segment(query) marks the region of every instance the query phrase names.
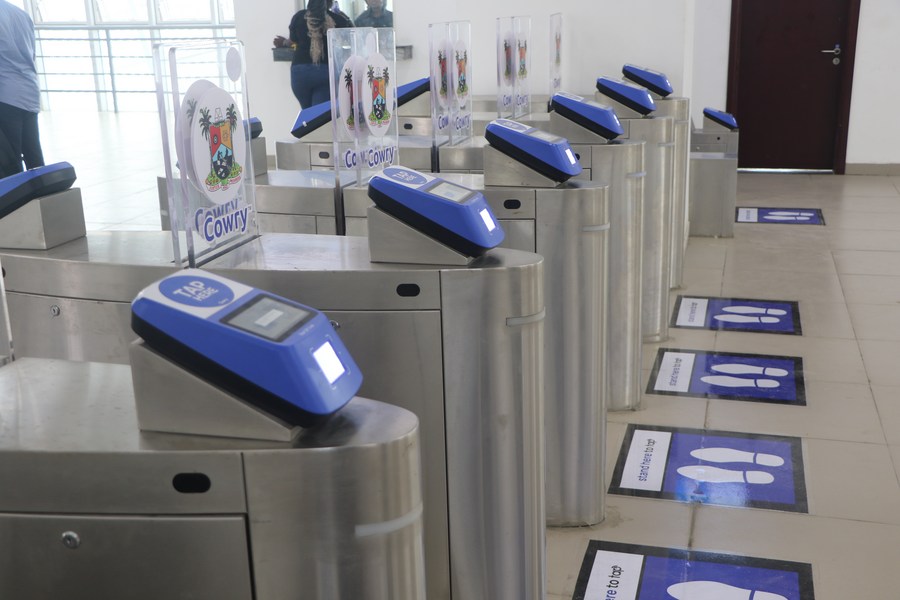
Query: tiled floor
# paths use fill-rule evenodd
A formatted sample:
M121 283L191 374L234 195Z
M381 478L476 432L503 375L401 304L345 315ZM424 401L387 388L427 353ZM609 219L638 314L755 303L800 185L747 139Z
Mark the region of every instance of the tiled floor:
M685 260L684 287L671 295L685 294L799 301L803 331L801 336L671 329L668 342L644 346L644 383L648 380L658 347L798 356L803 358L807 406L645 394L643 411L610 414L607 441L609 478L630 423L801 437L808 496L808 514L683 503L668 500L609 495L606 522L594 527L550 530L548 534L548 587L551 600L572 599L586 546L591 539L811 563L816 600L895 600L900 598L900 338L900 178L769 174L740 174L738 204L744 206L821 207L827 226L737 225L734 239L691 239ZM40 119L47 162L66 160L76 165L89 229L159 229L156 177L163 172L158 123L154 114L43 114Z
M550 599L571 599L587 544L591 539L811 563L816 600L868 599L889 600L900 597L900 483L900 178L741 173L739 179L738 206L822 208L827 226L737 225L734 239L691 239L685 261L685 286L671 295L685 294L799 301L803 336L671 329L667 343L644 345L645 386L658 347L795 356L803 358L807 406L645 394L642 411L610 414L608 434L608 480L621 448L628 423L801 437L809 514L686 503L652 498L608 495L608 519L598 527L550 530L548 534Z

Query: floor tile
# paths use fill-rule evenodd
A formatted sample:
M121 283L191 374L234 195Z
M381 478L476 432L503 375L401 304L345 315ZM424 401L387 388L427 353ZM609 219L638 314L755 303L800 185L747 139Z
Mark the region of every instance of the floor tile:
M878 385L873 384L871 388L886 441L890 445L900 446L900 386L895 387Z
M835 273L835 267L830 253L821 249L796 248L788 249L781 245L768 247L746 242L735 242L728 250L725 273L757 270L762 268L778 271L799 271L807 273Z
M829 231L829 242L831 247L836 250L854 250L885 251L900 252L900 236L893 230L836 229Z
M682 286L676 292L680 294L690 294L716 296L719 295L722 288L722 268L697 268L690 266L686 266L683 270Z
M803 361L804 377L806 381L856 383L868 383L867 373L856 341L851 339L809 338L801 336L773 335L727 332L719 332L716 341L716 350L724 352L743 352L754 354L801 357Z
M801 317L802 336L809 338L815 337L830 338L853 339L855 335L847 305L840 302L824 302L804 301L799 303L799 310Z
M806 479L810 514L871 522L900 524L900 488L888 448L885 444L868 444L830 440L806 439L804 443L804 455L806 467Z
M721 296L769 299L786 299L833 302L843 302L843 294L839 278L836 273L812 273L800 271L775 271L760 267L755 269L735 270L725 270Z
M839 276L847 303L886 304L900 303L900 277L889 277L866 275L840 274Z
M663 424L680 427L701 428L705 426L708 399L700 398L657 395L644 393L642 397L642 408L635 411L613 411L608 413L608 419L610 423L635 423L653 425L659 425ZM650 370L643 372L643 380L646 390L646 384L650 376Z
M692 237L685 252L684 263L686 267L708 269L716 269L720 272L724 268L727 249L731 241L717 238L702 238Z
M833 253L837 270L840 274L874 275L894 277L900 276L900 252L842 250L838 250Z
M847 307L849 311L856 337L861 340L889 340L900 341L900 304L891 305L887 304L862 304L848 303Z
M884 417L872 396L868 386L864 384L807 382L806 394L807 406L797 406L717 400L709 400L706 426L711 429L834 440L885 444L885 437L881 424ZM900 397L898 397L896 420L898 427L897 439L900 444Z
M900 386L900 368L898 368L898 356L900 356L900 342L894 341L868 340L860 340L858 343L869 380L873 385L888 386Z
M900 527L896 526L760 510L740 510L709 506L698 507L692 535L692 549L808 563L812 565L816 600L872 599L885 600L896 598L900 583L900 571L896 564L900 551Z

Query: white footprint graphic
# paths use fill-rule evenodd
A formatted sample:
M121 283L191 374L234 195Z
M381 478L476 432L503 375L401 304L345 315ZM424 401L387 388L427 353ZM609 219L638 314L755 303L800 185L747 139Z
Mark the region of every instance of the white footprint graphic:
M733 375L741 375L746 374L763 375L775 377L783 377L788 375L788 371L784 369L769 367L763 367L755 365L751 365L740 363L725 363L709 367L711 371Z
M784 460L780 457L776 455L764 453L756 453L732 448L722 447L699 448L690 452L691 456L700 460L717 463L732 463L736 462L754 464L772 467L778 467L784 465Z
M769 215L784 216L815 216L815 212L801 211L792 211L782 210L780 211L771 211L768 213Z
M716 315L713 317L716 321L735 323L763 323L768 324L777 323L781 320L777 317L767 316L756 316L732 314L728 314L726 315Z
M702 465L690 465L678 468L677 473L683 476L700 482L725 483L771 484L775 480L774 476L767 472L761 471L748 471L724 469L719 467L715 467Z
M742 378L724 375L701 376L701 381L716 386L734 388L752 388L767 389L776 388L781 385L777 380L760 378L761 379L752 379Z
M808 216L782 216L769 214L764 216L763 215L763 219L780 221L807 221L812 218Z
M724 312L753 315L772 315L783 316L787 314L787 311L782 309L766 308L746 306L729 306L721 308Z
M789 600L784 596L769 592L749 590L714 581L692 581L673 584L667 588L667 593L677 600L752 600Z

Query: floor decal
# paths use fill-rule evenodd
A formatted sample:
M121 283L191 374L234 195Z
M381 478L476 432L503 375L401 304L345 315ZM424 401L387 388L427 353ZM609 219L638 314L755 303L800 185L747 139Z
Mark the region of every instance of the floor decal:
M820 209L806 208L785 208L737 207L736 212L736 223L766 223L804 225L825 225L824 218Z
M750 332L759 332L795 335L802 335L798 303L794 301L781 301L695 296L677 296L671 322L672 327L682 328Z
M806 563L626 544L592 540L588 544L572 600L814 600L814 596L811 566Z
M769 509L805 513L808 509L800 438L630 424L615 467L609 493L729 506Z
M646 392L652 394L713 398L799 405L806 405L803 376L802 359L798 357L776 356L660 348L657 355Z

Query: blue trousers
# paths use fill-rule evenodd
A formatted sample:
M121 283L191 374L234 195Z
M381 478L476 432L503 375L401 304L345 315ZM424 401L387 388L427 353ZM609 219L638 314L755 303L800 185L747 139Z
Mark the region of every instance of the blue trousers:
M329 73L327 64L293 64L291 68L291 89L303 109L330 100L330 92Z
M23 160L27 169L45 165L39 138L38 121L38 114L29 112L14 106L0 102L0 178L5 177L23 171Z

